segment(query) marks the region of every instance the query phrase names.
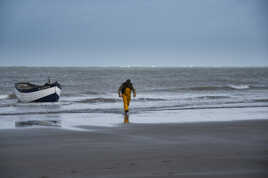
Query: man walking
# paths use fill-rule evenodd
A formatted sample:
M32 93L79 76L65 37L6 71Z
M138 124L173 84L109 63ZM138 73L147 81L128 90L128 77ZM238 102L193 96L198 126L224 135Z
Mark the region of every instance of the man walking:
M128 115L129 110L129 106L131 99L131 91L133 92L133 96L136 97L136 91L132 84L130 79L127 80L123 83L121 85L118 90L118 95L123 98L124 107L125 115Z

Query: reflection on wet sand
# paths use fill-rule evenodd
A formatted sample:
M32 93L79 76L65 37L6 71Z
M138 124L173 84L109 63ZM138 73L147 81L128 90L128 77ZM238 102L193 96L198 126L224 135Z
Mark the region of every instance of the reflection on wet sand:
M15 123L15 127L24 127L39 126L47 126L51 127L49 126L56 127L61 127L61 122L58 120L30 120L28 121L16 121Z
M125 114L124 119L124 123L127 124L129 123L129 118L128 114Z

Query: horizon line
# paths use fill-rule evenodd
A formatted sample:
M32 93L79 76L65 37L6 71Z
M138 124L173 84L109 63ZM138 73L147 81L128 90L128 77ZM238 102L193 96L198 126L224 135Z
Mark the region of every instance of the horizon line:
M268 66L268 65L261 66L261 65L252 66L246 65L245 66L241 65L237 65L229 66L231 65L215 66L200 66L196 65L178 66L167 66L149 65L143 65L145 66L139 65L130 65L116 66L110 65L112 66L107 66L101 65L97 66L91 65L93 66L87 65L89 66L82 66L76 65L78 66L67 65L63 66L51 65L40 66L36 65L3 65L5 66L0 66L0 68L9 67L29 67L46 68L50 67L61 68L69 68L73 67L82 68L267 68Z

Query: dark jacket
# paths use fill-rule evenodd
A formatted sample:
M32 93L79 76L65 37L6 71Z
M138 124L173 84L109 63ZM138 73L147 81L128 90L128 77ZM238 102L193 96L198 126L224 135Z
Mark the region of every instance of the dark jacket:
M135 94L136 92L135 88L134 88L132 83L127 81L123 83L122 83L118 90L118 94L122 93L123 95L125 93L125 89L128 88L130 88Z

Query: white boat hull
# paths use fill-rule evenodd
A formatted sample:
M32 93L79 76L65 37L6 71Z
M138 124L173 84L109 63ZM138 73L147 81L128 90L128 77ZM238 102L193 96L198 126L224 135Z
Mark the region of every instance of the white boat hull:
M15 92L17 99L21 102L27 102L25 103L32 102L53 102L58 101L59 98L61 93L61 89L59 87L55 86L53 87L52 87L33 92L25 93L18 91L15 87Z

